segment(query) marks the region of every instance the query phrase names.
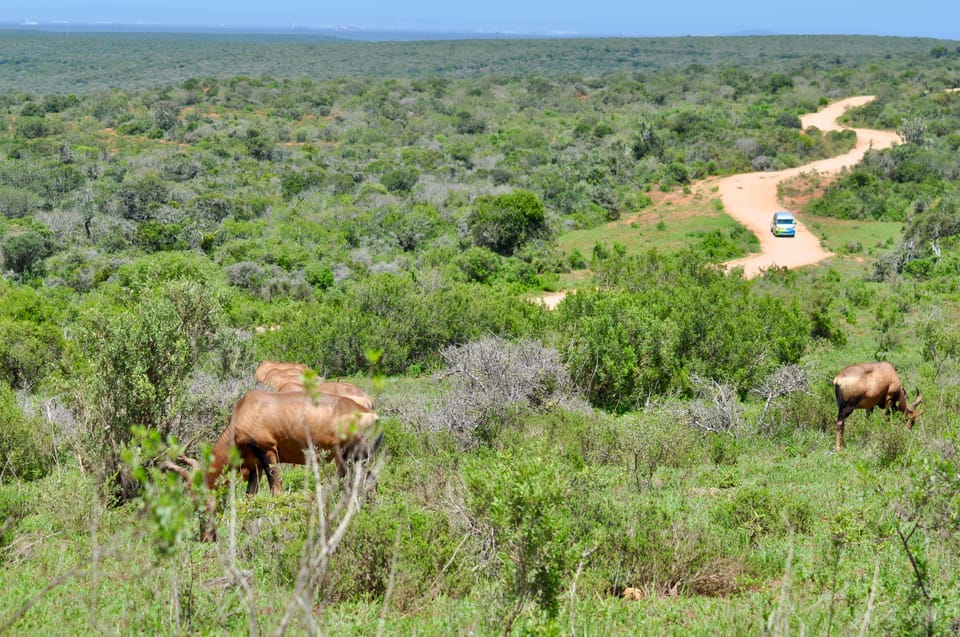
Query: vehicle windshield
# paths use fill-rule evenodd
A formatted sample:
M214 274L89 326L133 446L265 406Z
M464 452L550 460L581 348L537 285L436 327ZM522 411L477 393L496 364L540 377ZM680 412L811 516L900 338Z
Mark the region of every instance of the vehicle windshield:
M780 218L775 222L779 225L790 225L794 223L793 219L785 218Z

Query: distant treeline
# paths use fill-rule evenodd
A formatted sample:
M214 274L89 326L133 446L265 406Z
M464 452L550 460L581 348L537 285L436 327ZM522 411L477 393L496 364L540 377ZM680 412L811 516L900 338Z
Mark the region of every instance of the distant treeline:
M366 42L340 40L322 35L78 32L73 33L10 29L0 31L0 93L23 92L37 94L87 93L110 88L141 88L181 82L192 77L268 76L284 78L308 77L319 80L347 77L396 78L460 78L492 74L562 76L567 75L590 76L628 72L656 72L667 68L706 67L761 64L772 69L817 66L822 68L856 66L870 59L901 61L931 54L956 55L960 43L948 40L863 36L779 36L565 39L497 39Z

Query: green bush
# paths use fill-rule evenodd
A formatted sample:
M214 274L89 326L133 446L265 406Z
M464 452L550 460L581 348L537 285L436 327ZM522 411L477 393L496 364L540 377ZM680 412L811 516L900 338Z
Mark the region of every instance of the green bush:
M54 439L45 423L40 418L28 418L17 404L13 390L0 379L0 449L4 450L0 467L0 483L9 479L28 481L36 480L46 475L52 466L55 452Z
M871 424L869 446L875 455L877 464L879 468L897 467L906 464L911 441L914 434L907 429L902 419L896 418L879 418Z
M418 172L414 169L405 167L392 170L388 172L381 178L381 182L386 189L390 192L398 194L405 194L410 192L416 184L419 178Z
M0 483L0 564L2 564L5 553L4 548L12 542L15 536L18 523L32 512L36 505L36 498L21 484L14 483L8 486Z
M638 486L649 484L659 467L682 468L692 467L706 460L703 435L694 428L679 422L683 416L679 413L679 405L673 406L668 404L633 414L625 414L617 419L618 437L627 456L625 460L634 473L634 478Z
M627 586L638 589L648 596L687 594L725 596L737 590L745 570L745 561L742 555L730 552L722 545L722 538L712 527L690 520L688 513L672 509L660 501L660 494L630 495L607 490L602 496L582 494L577 518L586 526L597 531L597 548L590 562L597 578L597 585L605 585L605 590L592 591L598 594L620 594Z
M42 274L42 261L53 253L53 245L48 232L16 229L5 232L0 238L0 255L4 269L10 270L21 275Z
M536 195L527 191L519 191L504 195L494 195L477 197L467 221L475 245L486 247L504 256L510 256L517 248L528 240L546 235L547 230L544 204Z
M139 297L124 307L111 307L109 302L102 302L89 309L83 320L86 351L93 371L87 386L92 412L83 441L87 452L101 466L103 482L114 485L108 491L125 501L137 494L138 484L120 464L120 449L131 441L134 428L140 426L157 431L163 437L178 433L174 428L178 404L189 383L193 370L210 346L220 311L216 294L205 284L182 280L161 283L156 290L143 290Z
M383 350L375 371L386 374L402 374L413 368L428 370L439 364L441 351L447 344L464 343L486 334L520 336L529 330L536 330L542 322L543 310L507 290L443 281L416 281L405 275L380 274L347 286L342 294L304 305L284 329L264 334L257 342L258 356L263 359L300 360L315 363L317 371L329 376L366 374L370 371L367 350Z
M762 486L745 486L736 489L731 498L713 509L712 515L715 522L723 528L745 534L751 544L757 544L762 537L783 537L791 528L798 533L805 533L809 531L815 517L815 509L806 501L797 496L790 498L777 494Z
M46 376L56 370L63 361L62 357L67 347L62 330L54 323L36 323L28 321L10 319L0 315L0 380L14 387L21 388L34 387L43 381Z
M529 602L534 602L549 619L557 616L564 582L573 567L577 539L571 534L569 500L571 485L575 476L554 458L531 456L507 457L494 454L481 454L469 459L462 473L469 492L468 510L475 523L490 531L496 553L496 569L503 584L508 615L502 622L507 629Z
M594 405L623 413L656 395L693 392L693 376L709 379L724 379L741 397L772 371L785 364L797 362L808 345L809 322L797 308L772 295L759 293L745 280L723 274L696 254L661 255L653 251L639 256L628 256L615 248L613 255L599 249L592 264L602 291L581 291L565 300L555 313L561 324L571 326L562 351L573 377L583 388Z
M472 246L458 255L454 258L454 264L463 272L467 281L485 283L491 280L497 273L500 268L501 256L486 247Z
M393 578L390 603L401 609L408 609L439 593L455 598L468 593L471 589L469 571L474 565L456 552L461 539L444 514L400 502L385 502L363 510L357 514L330 564L330 575L322 594L326 600L366 600L383 598Z

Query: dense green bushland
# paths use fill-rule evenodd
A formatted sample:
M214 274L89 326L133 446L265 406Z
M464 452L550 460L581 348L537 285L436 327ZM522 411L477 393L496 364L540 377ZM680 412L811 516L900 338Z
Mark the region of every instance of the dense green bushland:
M878 38L761 38L366 44L290 40L83 36L80 49L112 72L73 92L50 90L44 46L69 40L55 35L13 33L0 40L23 42L12 70L37 76L0 99L0 634L53 634L93 630L118 633L547 634L951 634L960 620L960 425L956 150L957 46L936 41ZM654 206L652 195L716 175L794 166L849 149L852 136L800 130L799 116L836 97L866 92L878 99L848 115L851 124L899 129L905 143L869 154L802 211L813 228L830 216L861 224L901 222L901 237L800 272L776 269L750 280L716 266L751 245L741 236L691 234L686 248L629 250L616 241L566 255L557 238ZM260 359L300 360L327 377L346 377L374 394L384 434L383 452L369 467L377 483L338 479L332 466L284 467L282 496L237 497L232 483L214 494L219 541L198 543L208 498L202 485L161 469L183 451L203 461ZM847 423L847 451L832 452L832 375L847 363L875 358L894 361L908 389L921 389L925 411L911 432L897 415L856 413ZM526 300L573 271L582 285L553 312ZM167 45L190 75L153 73L171 57L148 58ZM314 55L331 61L319 74Z
M0 69L0 84L39 94L78 93L125 87L154 87L160 84L177 84L191 78L243 75L325 79L358 78L420 78L435 85L449 79L507 74L592 78L612 72L645 73L667 68L701 72L705 67L728 66L724 82L741 91L750 74L746 67L766 66L781 73L766 81L770 88L790 83L789 70L799 66L816 67L847 82L856 81L848 69L878 63L878 71L896 78L896 64L918 53L935 63L938 83L957 80L946 63L956 52L957 42L922 38L881 38L865 36L810 36L627 38L538 40L515 39L396 42L352 42L317 36L263 34L63 33L22 30L0 30L0 48L5 54ZM52 104L64 98L51 98Z

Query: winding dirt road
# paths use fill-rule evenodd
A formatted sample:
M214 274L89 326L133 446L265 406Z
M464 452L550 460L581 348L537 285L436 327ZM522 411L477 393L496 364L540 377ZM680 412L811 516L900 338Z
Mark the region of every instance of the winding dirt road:
M815 264L831 256L830 252L823 249L818 239L798 220L796 236L792 238L774 237L769 230L773 212L783 209L777 198L778 183L806 173L829 175L856 165L869 149L883 149L902 141L898 134L888 131L853 128L857 138L855 146L850 152L789 169L772 172L753 172L706 180L698 187L709 189L716 187L727 214L742 224L758 237L760 244L760 253L724 263L728 269L743 268L745 278L750 278L773 266L792 268ZM823 131L847 129L836 121L847 109L861 106L873 100L875 96L856 96L833 102L818 112L800 116L803 130L813 126ZM537 301L552 310L565 296L565 290L540 296Z
M780 182L805 173L829 174L839 172L842 168L857 165L868 149L884 149L902 140L895 132L854 128L857 138L854 149L845 154L780 171L746 173L718 179L715 183L727 214L756 234L760 242L760 253L725 263L728 268L743 268L745 277L754 277L764 269L776 266L791 268L814 264L833 255L821 247L819 239L798 221L796 236L792 238L774 237L769 230L773 212L782 209L777 199L777 187ZM863 105L873 100L874 96L856 96L833 103L818 112L800 116L803 129L814 126L823 131L844 129L836 121L847 109Z

